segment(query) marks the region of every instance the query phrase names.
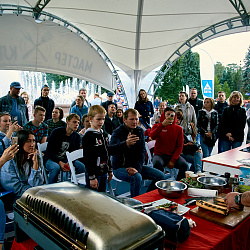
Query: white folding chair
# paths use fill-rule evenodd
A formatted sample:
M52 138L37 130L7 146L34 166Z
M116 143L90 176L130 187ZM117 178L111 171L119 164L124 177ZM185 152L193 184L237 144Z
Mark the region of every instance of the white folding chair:
M79 149L74 151L73 150L70 154L67 150L66 154L68 162L70 167L71 173L71 182L72 182L76 184L86 185L85 174L86 173L76 174L74 164L73 166L73 161L74 161L80 158L83 158L83 149Z
M48 142L47 142L40 144L41 143L37 143L38 151L40 159L41 167L44 177L46 185L47 183L48 185L48 178L45 167L44 168L43 159L43 152L45 152L46 151Z

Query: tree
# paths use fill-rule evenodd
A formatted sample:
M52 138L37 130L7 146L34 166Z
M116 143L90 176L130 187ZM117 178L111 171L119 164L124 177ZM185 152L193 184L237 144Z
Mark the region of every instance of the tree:
M61 75L54 74L48 73L46 73L46 77L49 87L51 88L52 83L54 80L55 84L55 88L58 89L60 87L60 83L63 82L64 82L68 79L70 79L70 81L72 81L72 77Z
M180 64L180 60L177 60L176 62L167 73L164 77L162 81L161 87L159 87L156 93L156 94L164 100L168 100L170 104L173 104L177 102L178 100L178 92L182 90L181 77Z
M220 84L217 76L215 74L214 85L214 97L217 98L218 92L223 90L222 89L222 88Z
M248 51L244 60L244 64L242 78L245 90L248 93L250 93L250 47L249 45Z
M182 86L190 85L189 86L189 88L197 88L198 94L198 96L201 96L202 93L200 83L201 83L200 74L199 58L199 54L197 53L193 53L190 49L189 51L185 53L181 60L181 64L180 67L182 76L181 80Z
M217 77L219 81L220 81L220 80L223 76L223 71L226 69L225 66L223 66L221 62L216 62L216 64L214 66L215 74Z
M226 81L225 81L223 85L223 88L222 89L225 93L227 98L230 96L231 92L231 91Z

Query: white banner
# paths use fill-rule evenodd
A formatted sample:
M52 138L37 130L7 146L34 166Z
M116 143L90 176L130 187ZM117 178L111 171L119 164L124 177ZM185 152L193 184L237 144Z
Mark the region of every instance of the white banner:
M198 52L200 56L200 69L201 83L201 87L203 95L203 98L210 97L210 98L214 98L214 65L212 59L208 53L204 50L200 49L199 50Z
M0 32L1 36L0 41L0 69L13 70L20 70L37 71L65 75L71 76L86 80L99 85L110 90L115 89L115 80L111 71L101 56L84 40L75 33L64 27L50 21L44 21L40 23L35 22L35 19L29 16L15 15L4 15L0 17Z

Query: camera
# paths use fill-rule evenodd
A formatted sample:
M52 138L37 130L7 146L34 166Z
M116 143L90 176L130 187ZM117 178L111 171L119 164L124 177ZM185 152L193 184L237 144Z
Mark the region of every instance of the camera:
M172 118L176 117L175 116L175 113L171 113L170 116Z

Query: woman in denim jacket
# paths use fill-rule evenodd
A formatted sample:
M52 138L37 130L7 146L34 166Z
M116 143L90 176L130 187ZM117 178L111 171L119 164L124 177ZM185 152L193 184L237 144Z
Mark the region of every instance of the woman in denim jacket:
M215 104L214 99L212 98L205 98L204 103L203 109L198 111L198 117L197 121L198 133L199 131L201 137L200 138L201 147L203 152L203 158L210 156L211 154L216 141L216 135L218 128L218 123L219 125L218 118L218 114L216 110L214 110Z
M5 163L1 170L1 183L4 189L8 191L9 190L14 190L14 192L16 199L21 197L22 194L28 189L32 187L38 186L43 184L43 179L38 158L37 151L35 147L35 137L33 132L25 130L19 130L17 133L18 140L19 150L13 159Z

